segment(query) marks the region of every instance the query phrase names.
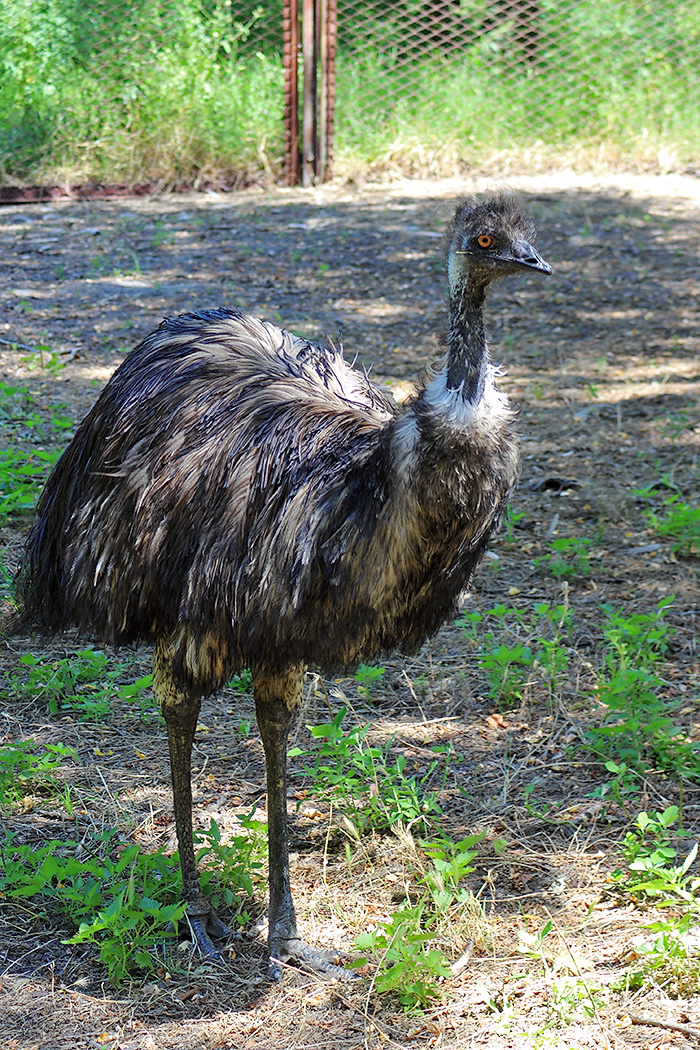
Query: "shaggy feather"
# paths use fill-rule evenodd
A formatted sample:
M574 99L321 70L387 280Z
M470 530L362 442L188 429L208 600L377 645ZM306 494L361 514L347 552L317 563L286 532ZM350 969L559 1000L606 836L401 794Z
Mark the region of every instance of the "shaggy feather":
M503 260L504 246L533 236L532 226L512 198L501 196L477 207L461 201L448 230L451 324L445 340L445 365L402 413L335 349L317 346L254 317L222 308L166 320L136 348L110 381L54 471L41 498L18 585L26 620L52 633L73 624L115 644L171 637L175 677L189 688L211 691L241 666L275 669L308 662L329 673L394 648L415 649L450 616L498 520L516 477L517 461L511 411L494 386L480 315L488 282L518 265ZM497 256L472 248L475 235L490 234Z

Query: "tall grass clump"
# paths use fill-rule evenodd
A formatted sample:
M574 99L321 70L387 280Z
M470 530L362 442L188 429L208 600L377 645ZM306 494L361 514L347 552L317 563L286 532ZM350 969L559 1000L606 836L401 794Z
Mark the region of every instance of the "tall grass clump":
M6 15L0 22L0 175L7 181L48 178L70 180L106 179L135 183L141 181L186 184L272 166L281 151L282 84L280 57L251 49L247 42L264 9L252 9L237 19L228 0L216 0L200 6L192 0L178 2L109 0L5 0Z
M643 5L627 0L542 0L530 50L524 52L515 22L502 19L495 24L489 0L467 0L454 18L450 42L430 47L421 36L406 37L407 12L396 7L392 16L363 23L351 40L340 37L337 129L339 154L377 160L384 154L448 151L457 160L476 160L499 150L559 153L590 150L605 142L609 154L640 161L664 147L682 160L697 157L700 146L700 104L688 87L700 77L700 9L690 3Z

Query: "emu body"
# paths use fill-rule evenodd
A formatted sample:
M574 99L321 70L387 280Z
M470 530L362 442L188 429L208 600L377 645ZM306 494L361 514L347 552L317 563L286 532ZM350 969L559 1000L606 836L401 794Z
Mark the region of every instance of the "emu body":
M165 321L138 346L114 374L54 470L41 498L18 578L23 621L52 633L74 624L115 645L150 639L155 645L154 686L168 729L176 822L188 914L203 952L215 952L207 930L211 912L199 889L192 842L190 755L201 697L225 683L234 671L250 666L267 767L270 867L270 973L279 977L278 959L294 958L336 972L298 939L289 884L286 814L286 739L307 664L329 673L396 648L413 651L451 615L498 522L516 478L518 458L511 410L496 389L484 337L482 309L488 286L495 277L522 269L552 272L531 245L533 229L511 198L500 197L478 206L460 203L447 233L450 320L443 366L401 412L333 349L319 347L239 311L211 310Z

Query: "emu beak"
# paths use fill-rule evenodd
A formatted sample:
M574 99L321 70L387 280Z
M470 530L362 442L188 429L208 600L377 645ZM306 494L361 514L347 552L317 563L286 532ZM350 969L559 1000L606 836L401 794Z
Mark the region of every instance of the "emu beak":
M513 263L546 275L551 275L553 271L551 266L544 260L532 245L525 241L520 241L513 247L512 256L511 256Z

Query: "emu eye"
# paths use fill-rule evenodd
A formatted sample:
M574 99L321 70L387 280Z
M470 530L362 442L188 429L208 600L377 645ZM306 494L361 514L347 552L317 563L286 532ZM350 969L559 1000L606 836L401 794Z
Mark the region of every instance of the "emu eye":
M483 234L477 237L477 242L480 247L486 249L491 247L493 243L493 239L491 235Z

